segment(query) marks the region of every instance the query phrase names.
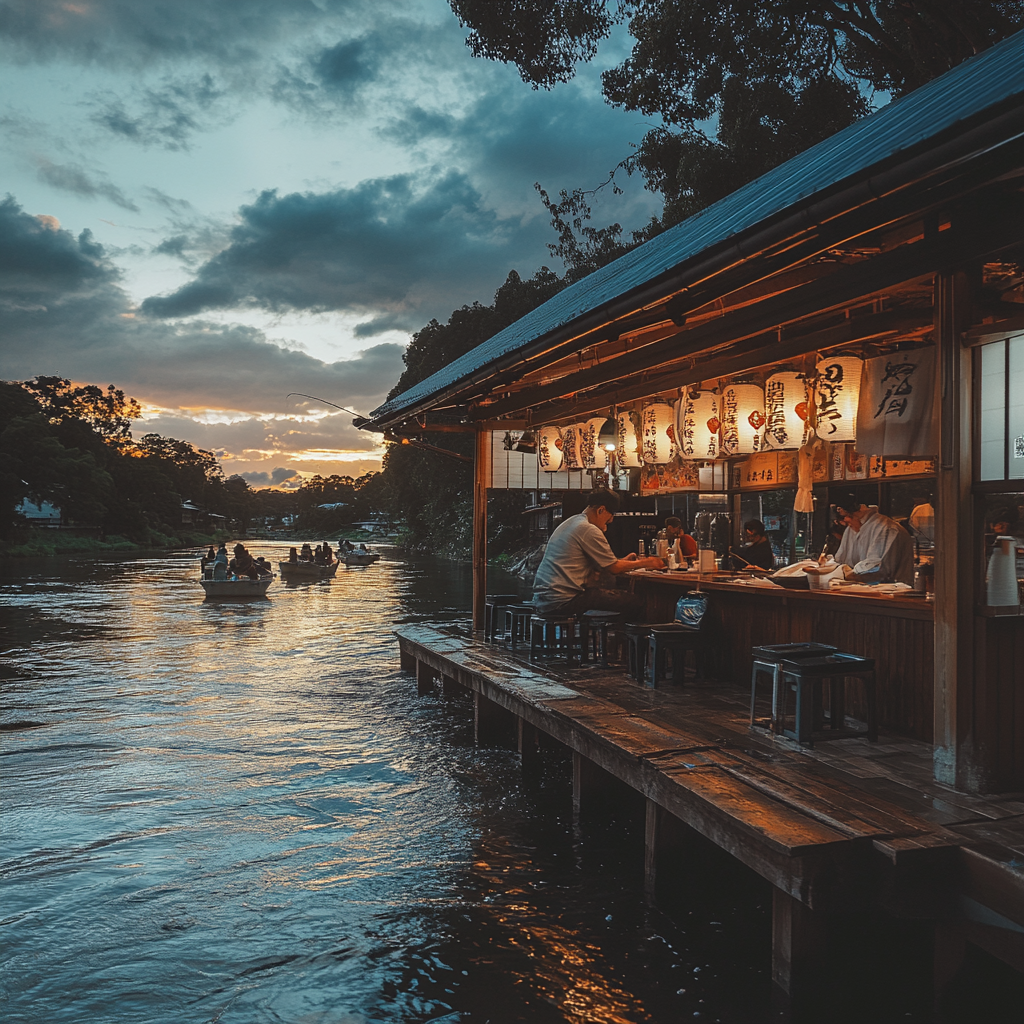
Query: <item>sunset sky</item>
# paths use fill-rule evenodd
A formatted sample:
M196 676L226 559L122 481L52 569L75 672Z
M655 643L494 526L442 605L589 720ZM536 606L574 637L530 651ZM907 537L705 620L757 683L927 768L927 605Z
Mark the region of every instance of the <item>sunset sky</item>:
M533 91L510 68L474 59L445 0L0 0L0 377L18 380L45 373L121 388L144 403L145 419L133 429L185 439L219 454L227 474L240 473L256 486L297 483L297 474L360 472L380 466L373 436L353 430L350 417L285 395L302 391L364 413L379 404L402 371L401 355L411 332L475 299L488 303L511 268L528 277L543 263L561 270L545 248L554 235L532 185L538 180L548 191L597 184L651 125L640 116L610 109L600 97L599 71L623 58L627 37L613 38L577 80L550 93ZM604 199L596 217L635 228L659 208L634 180L625 195Z

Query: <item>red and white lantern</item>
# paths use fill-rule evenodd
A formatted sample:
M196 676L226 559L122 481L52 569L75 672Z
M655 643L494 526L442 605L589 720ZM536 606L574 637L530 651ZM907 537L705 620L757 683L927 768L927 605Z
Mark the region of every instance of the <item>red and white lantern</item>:
M804 375L796 372L786 371L774 374L767 379L765 387L765 450L787 450L798 449L804 443L808 408L807 392Z
M539 469L544 472L557 472L563 468L563 443L561 430L556 426L544 426L537 433L537 449Z
M726 385L721 395L722 419L721 447L723 455L727 457L756 453L765 449L764 432L766 420L764 390L756 384L742 383Z
M677 404L678 416L678 434L680 441L680 452L685 458L697 460L712 460L720 458L721 397L714 391L698 391L685 394Z

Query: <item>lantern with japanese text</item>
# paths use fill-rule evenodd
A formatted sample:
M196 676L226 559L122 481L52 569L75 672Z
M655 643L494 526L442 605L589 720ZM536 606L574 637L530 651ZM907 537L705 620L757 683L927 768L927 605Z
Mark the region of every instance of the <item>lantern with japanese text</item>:
M856 356L847 355L821 358L817 363L817 432L822 439L834 442L852 442L856 440L856 428L863 367L863 360Z
M579 424L570 424L562 428L563 452L564 463L563 468L567 470L579 470L584 467L580 458L579 443L580 437Z
M616 437L617 441L616 458L619 469L630 469L642 467L641 446L642 429L640 417L637 413L629 411L618 412L616 420Z
M675 436L675 419L673 406L665 402L654 402L644 407L642 415L642 453L643 461L648 464L667 464L676 454Z
M608 455L601 443L601 433L604 426L607 421L607 417L596 417L578 425L580 429L580 441L579 446L581 460L585 469L592 470L602 470L607 467Z
M537 449L539 469L545 472L556 472L563 468L562 431L556 426L546 426L537 431Z
M800 448L804 441L807 413L807 393L804 374L786 371L774 374L767 379L765 387L765 450L783 450Z
M686 392L677 404L678 422L678 433L681 453L685 458L699 460L712 460L720 457L721 397L714 391Z
M765 408L764 389L750 382L726 385L721 395L722 443L721 448L723 456L731 456L757 453L764 449Z

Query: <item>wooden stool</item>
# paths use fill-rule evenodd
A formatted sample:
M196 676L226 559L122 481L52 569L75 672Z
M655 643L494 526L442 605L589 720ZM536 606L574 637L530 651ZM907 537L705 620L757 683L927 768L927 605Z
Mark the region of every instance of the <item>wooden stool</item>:
M593 660L597 662L598 652L598 640L600 637L601 655L601 662L603 667L609 667L608 654L608 639L609 627L617 625L621 617L621 613L612 611L596 610L591 610L584 613L580 621L581 627L581 641L582 657L584 661L589 657L588 642L592 642L593 648Z
M489 595L485 598L484 639L489 642L495 642L499 625L504 623L503 610L505 606L519 603L521 597L517 594L504 594L500 595Z
M684 680L685 660L687 651L693 651L695 655L695 675L700 671L703 648L703 638L700 630L680 624L660 624L649 628L649 650L651 665L649 688L656 688L661 678L666 653L671 657L672 669L672 682L676 685L682 685Z
M504 614L504 627L501 640L508 643L510 650L515 651L518 643L527 641L530 634L530 621L536 610L532 603L526 603L518 604L514 603L503 606L502 610Z
M782 688L782 695L779 719L784 735L808 746L813 746L813 709L815 688L827 681L830 685L831 731L843 731L845 735L866 736L870 742L877 742L876 678L874 660L837 651L824 656L799 660L783 660L780 671ZM863 678L865 686L868 710L867 730L855 733L845 733L845 680L849 677ZM787 694L791 684L796 693L794 730L785 730Z
M827 655L838 650L833 646L812 642L756 646L752 650L752 659L750 727L756 727L755 708L758 678L761 673L768 673L772 679L772 696L770 726L772 731L778 731L779 686L782 660L799 660Z
M650 625L628 623L622 628L627 644L627 674L639 684L643 685L645 681L646 658L649 644Z
M576 617L555 615L547 616L533 614L530 619L530 661L543 656L556 656L564 652L567 661L571 664L577 650Z

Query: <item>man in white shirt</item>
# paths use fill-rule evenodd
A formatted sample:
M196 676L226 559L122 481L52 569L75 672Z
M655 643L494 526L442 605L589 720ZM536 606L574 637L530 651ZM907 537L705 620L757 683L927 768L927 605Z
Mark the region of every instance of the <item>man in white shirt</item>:
M837 521L845 524L846 529L835 557L836 562L845 567L845 578L864 583L885 583L900 582L913 586L914 564L914 550L912 538L897 522L879 513L877 506L866 506L851 498L844 498L835 507Z
M585 512L567 518L551 535L534 581L534 603L541 614L579 615L588 610L622 611L635 617L643 615L642 603L629 592L617 590L604 590L587 584L602 570L616 575L640 568L662 568L665 564L659 557L640 558L634 553L620 559L612 552L605 534L619 506L618 498L608 490L598 490L590 494Z

